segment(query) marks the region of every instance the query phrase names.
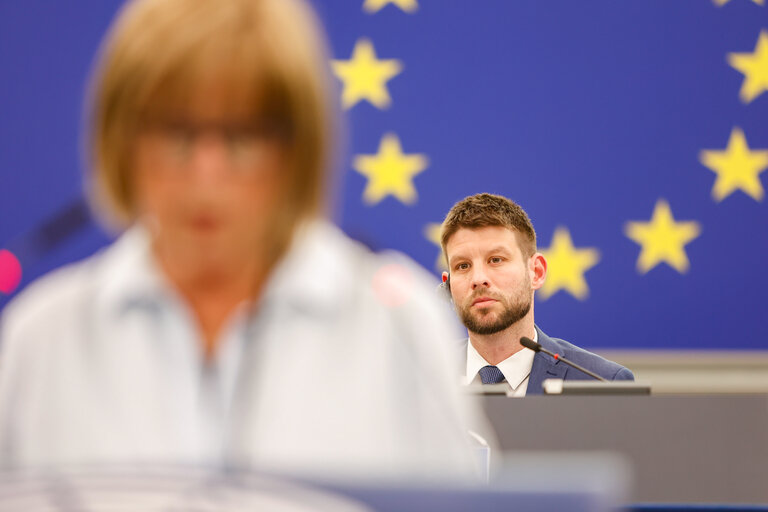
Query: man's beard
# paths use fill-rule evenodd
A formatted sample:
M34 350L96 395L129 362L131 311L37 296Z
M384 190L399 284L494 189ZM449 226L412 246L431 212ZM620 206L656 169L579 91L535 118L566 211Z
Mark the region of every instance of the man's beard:
M503 331L523 318L527 315L531 308L532 302L532 294L527 297L520 293L513 301L505 297L490 295L481 290L474 294L468 303L471 305L460 308L459 313L464 324L469 331L475 334L482 335L488 335L497 333ZM477 314L473 315L471 303L476 297L486 295L496 299L504 307L496 320L491 322L484 322L478 318Z

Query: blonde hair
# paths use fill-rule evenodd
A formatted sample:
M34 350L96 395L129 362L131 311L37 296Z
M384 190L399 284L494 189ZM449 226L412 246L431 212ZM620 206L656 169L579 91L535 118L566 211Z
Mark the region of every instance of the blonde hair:
M88 120L87 147L91 170L91 191L97 210L122 227L135 220L137 214L131 174L133 143L143 120L170 106L183 108L201 81L213 74L236 93L230 101L235 108L251 108L254 116L279 122L285 129L288 162L286 196L275 222L289 239L301 219L316 215L322 208L332 143L332 127L325 39L312 11L302 0L135 0L127 3L118 16L102 44L98 63L92 79Z

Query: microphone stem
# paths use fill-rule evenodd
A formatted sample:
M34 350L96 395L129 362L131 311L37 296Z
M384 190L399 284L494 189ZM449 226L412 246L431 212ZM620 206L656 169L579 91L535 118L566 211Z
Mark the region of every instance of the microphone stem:
M595 379L604 382L608 380L592 372L569 360L563 358L558 355L551 352L543 348L540 348L541 351L553 357L553 358L571 366Z

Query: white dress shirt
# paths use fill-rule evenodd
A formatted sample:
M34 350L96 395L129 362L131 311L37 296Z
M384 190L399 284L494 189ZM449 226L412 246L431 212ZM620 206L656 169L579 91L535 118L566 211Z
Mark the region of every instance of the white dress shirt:
M520 397L525 396L535 353L531 350L524 348L506 359L495 365L505 377L505 383L510 387L506 395L510 396ZM465 379L464 384L481 384L481 380L478 373L481 368L490 365L477 351L468 339L467 346L467 361ZM538 333L534 332L533 341L537 341Z
M401 254L374 255L322 220L302 229L289 252L272 275L256 308L243 304L223 330L214 361L204 361L200 331L189 307L167 282L153 259L146 231L136 226L99 254L53 273L32 284L5 309L0 326L0 466L45 466L90 463L122 463L161 462L207 464L242 464L272 470L327 476L336 474L419 475L457 474L474 471L466 442L466 422L475 422L473 405L466 403L454 383L447 340L456 339L453 321L434 295L432 277Z

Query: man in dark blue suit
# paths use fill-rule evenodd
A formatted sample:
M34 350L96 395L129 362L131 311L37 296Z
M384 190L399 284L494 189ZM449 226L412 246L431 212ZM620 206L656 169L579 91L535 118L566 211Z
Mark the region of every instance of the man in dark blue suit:
M466 198L454 205L443 222L441 243L449 270L443 276L457 312L470 334L462 354L465 358L465 383L502 384L509 385L508 394L515 396L541 394L544 379L592 379L587 375L541 352L536 353L521 346L520 337L529 337L546 349L568 359L609 380L634 380L634 375L627 368L559 339L549 337L534 324L534 292L543 285L547 274L547 263L543 255L536 250L536 235L530 220L520 206L507 198L490 194L478 194Z

